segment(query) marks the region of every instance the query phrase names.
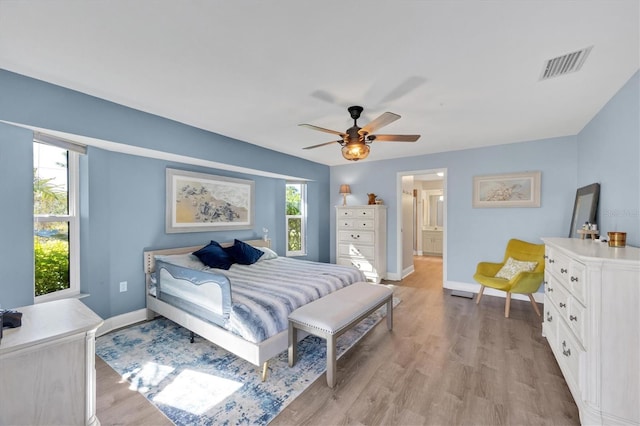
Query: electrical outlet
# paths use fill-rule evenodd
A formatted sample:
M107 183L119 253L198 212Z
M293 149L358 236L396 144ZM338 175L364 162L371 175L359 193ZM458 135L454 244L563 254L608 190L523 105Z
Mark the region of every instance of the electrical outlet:
M119 283L120 288L120 292L126 292L127 290L127 281L123 281Z

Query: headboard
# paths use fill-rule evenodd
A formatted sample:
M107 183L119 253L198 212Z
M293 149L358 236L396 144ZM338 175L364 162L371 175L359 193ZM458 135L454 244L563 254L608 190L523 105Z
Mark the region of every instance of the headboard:
M144 251L144 270L145 274L149 274L155 271L155 255L170 255L191 253L198 250L207 244L201 244L203 245L184 247ZM271 244L271 240L257 239L259 240L249 240L243 241L246 243L256 247L266 247L270 248ZM223 247L228 247L233 246L234 242L219 243Z

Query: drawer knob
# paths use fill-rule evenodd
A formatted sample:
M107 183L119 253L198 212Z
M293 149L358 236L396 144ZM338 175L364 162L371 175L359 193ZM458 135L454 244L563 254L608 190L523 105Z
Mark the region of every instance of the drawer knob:
M353 239L357 239L361 236L359 235L355 235L355 237L352 233L351 236Z
M548 292L553 292L553 288L549 286L548 288Z
M560 301L559 306L562 308L566 307L566 304L562 302L561 303Z
M561 268L560 272L563 273L567 273L568 271L567 269L563 268Z
M555 260L550 258L549 261L549 263L555 263Z
M544 259L548 259L548 255L544 255Z
M567 357L571 355L571 353L570 348L567 348L566 343L566 341L563 341L563 345L562 343L563 349L563 355L567 356Z
M569 318L570 320L571 321L577 321L577 316L572 315L571 314Z
M578 282L578 277L576 277L572 276L571 278L571 282Z
M546 318L547 322L552 322L553 317L552 316L549 311L547 311L547 315Z

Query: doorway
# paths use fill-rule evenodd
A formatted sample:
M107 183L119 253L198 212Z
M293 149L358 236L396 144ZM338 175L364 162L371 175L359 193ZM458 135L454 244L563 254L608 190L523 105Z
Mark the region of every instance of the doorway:
M446 247L447 225L447 170L443 168L402 172L398 173L397 183L398 189L397 220L397 269L399 273L399 280L413 273L415 269L415 256L441 257L441 262L443 270L443 283L446 279L446 266L447 252Z

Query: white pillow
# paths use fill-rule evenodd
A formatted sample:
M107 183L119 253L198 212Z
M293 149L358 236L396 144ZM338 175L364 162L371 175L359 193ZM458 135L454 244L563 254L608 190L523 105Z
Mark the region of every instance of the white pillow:
M505 279L510 280L520 272L530 272L534 270L539 262L523 261L519 261L509 257L503 266L496 275L496 277Z
M260 261L265 260L269 260L277 258L278 256L276 252L267 247L254 247L264 252L264 254L257 260Z
M190 253L185 254L171 255L156 255L154 259L159 260L175 265L180 266L191 269L198 270L204 270L208 268L207 266L198 259L198 257Z

